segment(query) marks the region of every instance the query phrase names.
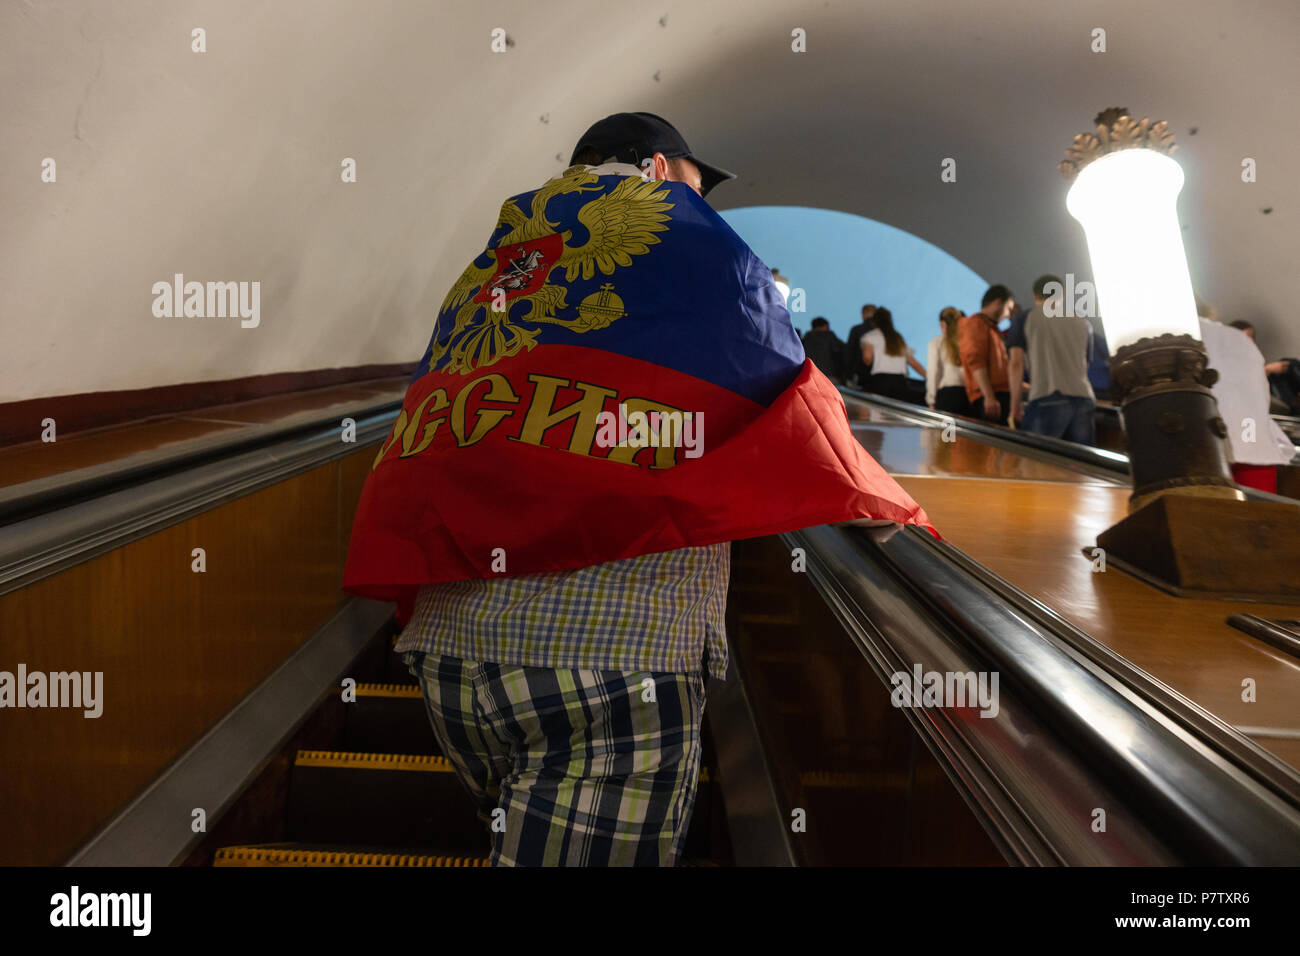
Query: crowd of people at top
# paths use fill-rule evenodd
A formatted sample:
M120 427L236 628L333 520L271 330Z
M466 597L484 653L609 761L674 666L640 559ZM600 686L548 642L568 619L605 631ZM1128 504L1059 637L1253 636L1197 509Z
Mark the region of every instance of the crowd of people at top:
M933 410L987 421L1086 445L1095 445L1095 402L1109 396L1109 353L1101 330L1059 302L1065 284L1057 276L1043 275L1032 284L1032 304L1019 309L1013 292L1004 284L991 285L970 315L951 305L938 313L940 333L929 341L924 366L898 330L889 308L872 304L862 306L862 319L843 341L831 330L826 317L816 317L802 338L807 356L834 382L901 401L922 402ZM1296 452L1268 413L1300 413L1300 360L1288 359L1267 363L1254 345L1254 326L1242 320L1219 326L1208 306L1201 308L1202 337L1221 380L1213 387L1227 422L1230 414L1266 422L1264 440L1234 441L1229 427L1235 476L1240 483L1275 491L1276 465L1287 463ZM909 379L909 367L920 379Z

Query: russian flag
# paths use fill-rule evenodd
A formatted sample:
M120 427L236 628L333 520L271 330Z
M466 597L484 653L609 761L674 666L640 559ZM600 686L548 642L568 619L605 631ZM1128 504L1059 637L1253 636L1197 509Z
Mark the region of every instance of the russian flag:
M577 165L539 189L508 199L485 251L471 263L447 295L394 427L375 458L354 521L343 585L350 594L409 605L423 583L564 570L656 552L764 535L863 517L930 526L926 514L853 438L841 396L806 357L770 272L732 229L689 186L634 176L602 175Z

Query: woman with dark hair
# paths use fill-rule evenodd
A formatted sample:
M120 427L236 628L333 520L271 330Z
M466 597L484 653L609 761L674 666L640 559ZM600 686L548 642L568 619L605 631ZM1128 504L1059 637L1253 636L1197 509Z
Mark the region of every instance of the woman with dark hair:
M939 317L942 333L931 340L928 347L926 386L926 403L929 408L967 417L970 413L964 382L964 375L960 357L959 321L963 314L954 307L946 307L940 312Z
M907 381L907 370L910 365L923 379L926 373L925 368L915 359L912 351L894 327L891 312L885 308L878 308L874 316L875 328L863 335L860 340L863 362L871 371L868 390L881 395L903 401L911 401Z

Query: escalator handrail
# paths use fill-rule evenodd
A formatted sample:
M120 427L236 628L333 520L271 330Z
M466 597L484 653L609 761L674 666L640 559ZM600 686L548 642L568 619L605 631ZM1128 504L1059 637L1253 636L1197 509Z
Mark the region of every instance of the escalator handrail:
M21 518L0 527L0 594L7 593L260 489L382 441L391 429L398 403L386 403L376 411L373 403L349 409L346 416L355 419L355 441L343 442L338 407L324 420L277 432L275 438L222 447L218 453L178 456L173 465L130 483L104 485L101 493Z
M392 617L393 605L352 598L280 665L211 728L76 849L64 866L171 866L183 862L320 705L323 695L338 687L341 678ZM193 808L204 808L207 828L197 833L191 827Z
M708 703L719 785L726 808L727 825L736 864L740 866L799 866L805 861L802 848L795 845L778 792L768 746L754 704L754 689L748 685L742 652L729 634L726 680L711 681L708 690Z
M0 488L0 529L4 526L227 457L288 441L331 426L339 428L342 416L358 420L386 414L395 415L401 404L401 399L332 405L328 413L294 415L291 421L266 424L251 424L232 432L224 432L183 441L121 459L11 486Z
M1110 477L1129 475L1128 455L1027 432L948 413L936 411L929 408L840 385L840 392L862 401L881 406L901 416L910 418L919 424L942 428L948 421L953 421L959 430L979 436L983 439L993 439L1061 458L1086 467L1100 470Z
M1031 458L1052 463L1118 484L1127 485L1130 472L1129 460L1126 454L1084 445L978 420L936 411L907 402L839 385L841 393L863 402L880 406L899 416L926 427L942 428L951 420L959 431L970 435L985 443L1017 451ZM1295 505L1295 499L1245 486L1238 486L1247 499ZM1300 465L1300 452L1292 463Z
M909 639L918 641L915 615L918 605L945 625L943 639L959 641L974 658L998 673L1013 702L1024 704L1082 772L1101 787L1114 785L1138 820L1185 863L1293 865L1300 860L1300 776L1221 721L1210 735L1183 711L1110 672L1102 661L1091 659L1054 633L1048 622L1017 607L1013 594L998 592L954 562L944 549L916 529L905 529L882 544L860 529L820 528L787 536L807 549L814 581L844 622L863 636L862 617L873 622L867 641L888 645L903 626ZM1005 841L1022 843L1020 857L1034 863L1036 840L1063 862L1079 862L1075 854L1097 852L1062 820L1078 824L1078 806L1027 807L1009 784L1001 795L1013 810L986 814ZM913 721L934 738L931 747L961 761L959 736ZM1008 760L1003 766L986 766L994 781L1024 779L1025 763ZM985 728L968 720L962 733L991 733L996 717ZM863 648L869 658L888 658L894 647ZM1030 740L1034 736L1018 725L1013 735ZM901 585L902 591L885 592L885 580ZM1272 764L1272 775L1258 773L1260 762ZM1021 813L1026 833L1013 832Z
M923 543L941 552L945 560L978 580L997 597L1045 628L1073 651L1083 655L1131 690L1174 716L1177 721L1286 800L1300 806L1300 773L1244 736L1241 732L1152 675L1142 670L1073 624L1042 602L1011 584L947 542L937 541L927 537Z

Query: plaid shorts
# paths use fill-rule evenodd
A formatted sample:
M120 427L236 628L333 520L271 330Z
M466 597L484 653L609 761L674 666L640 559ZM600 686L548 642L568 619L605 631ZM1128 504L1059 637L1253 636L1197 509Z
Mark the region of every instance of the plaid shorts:
M412 652L405 659L420 685L437 741L468 791L491 836L490 865L674 865L684 842L697 790L705 693L704 673L559 669L504 665Z

